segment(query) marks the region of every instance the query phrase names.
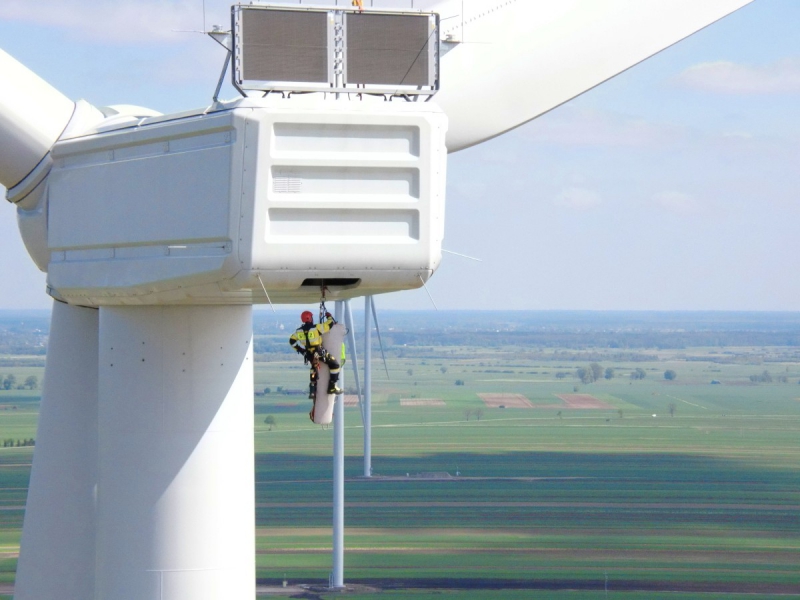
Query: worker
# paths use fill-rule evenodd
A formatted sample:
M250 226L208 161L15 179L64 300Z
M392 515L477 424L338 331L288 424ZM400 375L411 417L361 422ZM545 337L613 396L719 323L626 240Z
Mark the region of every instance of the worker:
M327 333L336 322L329 312L325 312L326 321L315 325L313 313L305 310L301 315L302 324L290 337L289 343L298 353L303 355L307 364L311 364L310 375L309 398L315 401L320 362L326 364L331 372L327 391L328 394L341 394L342 390L337 386L340 370L340 364L322 345L322 334Z

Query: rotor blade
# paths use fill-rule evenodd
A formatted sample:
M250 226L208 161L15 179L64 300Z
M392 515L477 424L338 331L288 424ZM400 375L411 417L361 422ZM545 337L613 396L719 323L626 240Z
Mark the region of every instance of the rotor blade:
M0 185L10 189L17 185L41 163L72 118L75 107L74 103L22 64L0 49Z
M345 324L347 328L347 346L349 346L349 354L352 360L353 369L360 411L362 418L362 424L365 424L364 405L362 391L359 376L358 360L356 346L354 323L350 300L345 300Z
M374 297L370 303L373 319L375 326L379 342L383 362L386 374L388 379L390 379L388 368L383 345L377 316L377 312L375 304Z
M448 114L447 146L450 152L458 151L504 133L545 113L598 85L746 5L753 0L467 0L417 0L417 8L439 12L442 20L442 87L434 100Z

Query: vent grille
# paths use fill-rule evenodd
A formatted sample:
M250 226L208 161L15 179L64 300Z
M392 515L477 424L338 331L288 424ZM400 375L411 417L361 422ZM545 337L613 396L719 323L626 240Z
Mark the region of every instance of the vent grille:
M250 81L328 83L328 33L327 12L306 12L283 10L242 10L241 15L241 64L242 78Z
M300 193L302 190L302 180L296 177L294 177L287 175L279 174L274 177L273 184L273 191L276 193Z
M233 7L233 83L243 94L245 90L296 92L358 92L399 95L434 95L439 88L439 19L437 14L388 10L362 12L352 9L312 7L292 8L240 4Z
M431 76L430 52L435 30L430 27L430 18L426 15L421 16L351 13L346 16L347 32L346 83L357 84L427 86L434 85Z

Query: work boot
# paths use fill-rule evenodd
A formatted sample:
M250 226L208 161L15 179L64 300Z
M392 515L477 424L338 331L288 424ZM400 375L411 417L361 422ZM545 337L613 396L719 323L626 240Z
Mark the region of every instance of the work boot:
M330 394L338 395L343 393L343 390L335 383L331 383L328 387L327 393Z

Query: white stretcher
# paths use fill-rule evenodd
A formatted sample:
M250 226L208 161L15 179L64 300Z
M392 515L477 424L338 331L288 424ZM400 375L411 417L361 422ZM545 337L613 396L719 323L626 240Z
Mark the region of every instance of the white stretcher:
M332 423L335 400L335 394L327 394L328 385L330 378L330 372L329 367L322 362L319 367L319 372L314 410L313 420L315 424L326 425ZM328 352L341 362L341 349L346 333L346 327L340 323L335 323L328 332L322 335L322 345Z

